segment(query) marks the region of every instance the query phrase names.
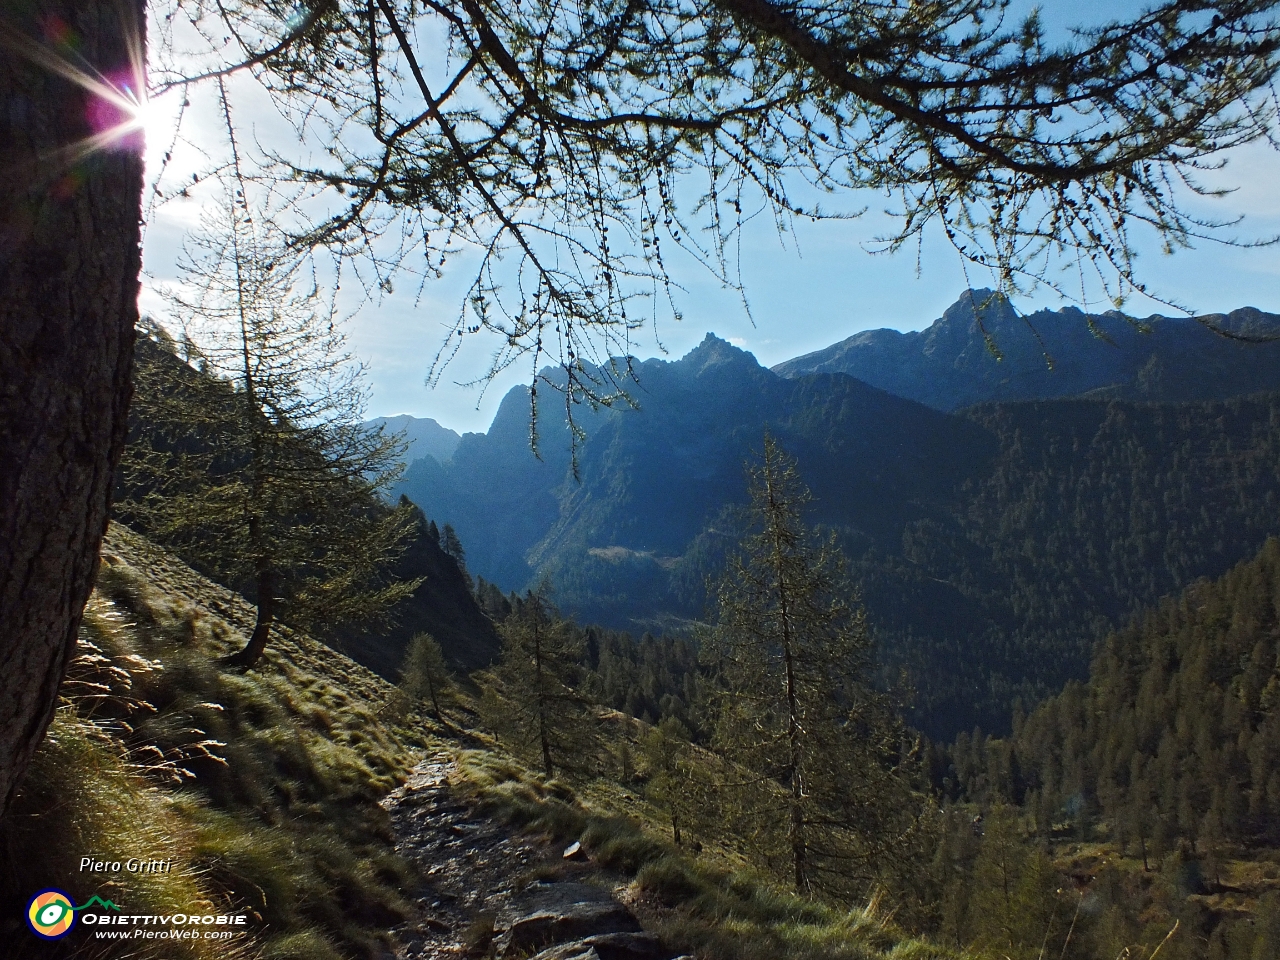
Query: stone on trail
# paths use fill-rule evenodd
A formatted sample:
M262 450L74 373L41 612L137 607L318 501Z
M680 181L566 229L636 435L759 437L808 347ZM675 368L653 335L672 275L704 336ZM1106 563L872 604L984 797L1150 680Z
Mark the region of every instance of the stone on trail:
M668 953L663 949L659 940L650 933L616 933L593 936L574 942L561 944L545 949L530 960L666 960Z
M529 960L602 960L597 952L591 947L579 942L568 944L562 944L546 949Z

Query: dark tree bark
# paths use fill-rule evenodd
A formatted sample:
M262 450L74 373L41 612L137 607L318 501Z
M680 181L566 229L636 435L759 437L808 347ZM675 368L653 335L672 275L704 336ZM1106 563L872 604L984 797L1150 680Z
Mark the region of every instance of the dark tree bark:
M259 570L257 581L257 616L254 630L249 640L241 650L223 660L226 665L248 669L255 667L265 650L274 623L275 601L275 592L277 584L277 577L274 571L268 567Z
M83 142L124 117L79 85L49 68L51 57L123 82L139 62L145 20L143 0L19 0L5 3L0 14L0 817L5 811L53 715L59 687L97 569L99 547L107 525L112 476L124 444L138 290L142 168L138 134L89 153Z

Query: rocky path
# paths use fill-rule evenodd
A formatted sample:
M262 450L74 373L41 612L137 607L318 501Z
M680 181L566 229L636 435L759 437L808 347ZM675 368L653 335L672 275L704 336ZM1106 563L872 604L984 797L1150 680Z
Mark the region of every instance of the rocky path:
M644 932L633 913L615 897L612 887L618 882L584 859L566 860L561 849L542 838L520 834L480 812L449 789L452 762L436 759L419 763L407 782L384 801L397 833L397 852L416 866L428 883L419 900L420 916L396 932L402 945L396 960L442 960L467 957L512 960L667 960L673 956L654 935Z

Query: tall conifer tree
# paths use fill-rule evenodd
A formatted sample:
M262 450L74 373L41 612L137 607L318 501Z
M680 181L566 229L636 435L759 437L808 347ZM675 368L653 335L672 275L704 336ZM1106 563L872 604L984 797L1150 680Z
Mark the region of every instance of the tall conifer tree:
M560 618L543 597L531 591L516 603L511 613L498 628L503 642L500 662L493 672L494 683L486 689L481 708L484 719L513 752L540 764L548 780L559 770L581 771L594 753L592 702L578 690L583 655L581 637L570 622Z
M140 368L136 412L141 428L126 454L123 473L133 499L124 505L127 512L199 565L256 600L258 616L251 638L231 663L253 667L266 648L274 622L282 612L296 625L321 631L340 623L369 623L420 582L396 582L387 572L412 529L412 509L386 510L378 495L399 471L400 438L363 427L365 394L362 367L349 356L334 306L301 272L301 260L274 241L272 232L236 197L189 242L184 270L192 295L177 292L170 297L178 319L185 324L183 343L200 345L186 360L199 362L199 371L166 357Z
M733 790L745 819L759 823L754 840L757 851L785 868L798 890L822 889L842 893L862 892L885 868L895 848L912 832L917 808L900 762L902 739L883 701L870 687L870 641L862 609L853 602L841 555L832 541L820 541L803 525L800 512L812 497L799 478L795 462L766 434L762 461L750 471L753 527L717 588L718 622L705 648L719 675L714 743L746 773Z

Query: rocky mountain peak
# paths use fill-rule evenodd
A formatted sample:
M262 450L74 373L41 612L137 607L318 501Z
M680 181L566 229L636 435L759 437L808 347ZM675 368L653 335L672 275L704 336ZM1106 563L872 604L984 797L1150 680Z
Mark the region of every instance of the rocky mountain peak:
M709 331L701 343L677 362L689 368L699 377L714 368L741 369L745 371L761 370L759 363L753 355L721 338Z

